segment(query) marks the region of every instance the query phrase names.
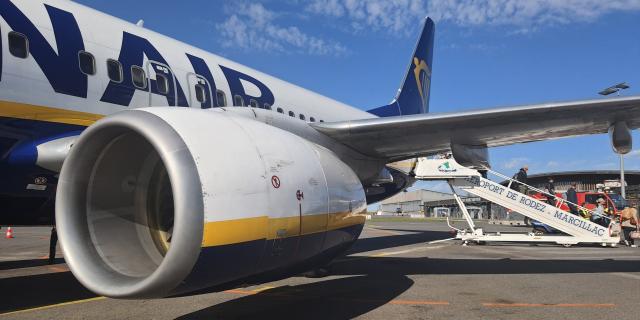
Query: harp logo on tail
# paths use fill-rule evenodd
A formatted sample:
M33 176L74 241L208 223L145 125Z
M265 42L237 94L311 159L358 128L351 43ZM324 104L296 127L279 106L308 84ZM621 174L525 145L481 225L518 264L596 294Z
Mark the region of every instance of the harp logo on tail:
M429 92L431 74L431 70L424 60L420 60L417 56L413 58L414 70L414 74L419 94L422 101L422 113L426 112L428 100L427 95Z

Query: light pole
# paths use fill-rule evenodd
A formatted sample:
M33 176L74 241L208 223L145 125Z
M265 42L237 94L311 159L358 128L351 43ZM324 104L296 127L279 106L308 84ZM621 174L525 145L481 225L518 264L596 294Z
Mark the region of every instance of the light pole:
M625 82L623 82L610 87L606 88L599 92L600 95L606 96L615 93L620 97L620 91L631 87ZM621 194L622 198L626 200L626 191L624 171L624 155L619 153L620 167L620 174Z

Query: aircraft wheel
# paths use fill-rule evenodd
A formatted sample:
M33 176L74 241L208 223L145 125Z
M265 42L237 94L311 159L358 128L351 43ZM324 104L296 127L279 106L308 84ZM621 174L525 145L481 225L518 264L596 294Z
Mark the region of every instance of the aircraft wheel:
M572 244L562 244L563 247L568 248L572 246Z

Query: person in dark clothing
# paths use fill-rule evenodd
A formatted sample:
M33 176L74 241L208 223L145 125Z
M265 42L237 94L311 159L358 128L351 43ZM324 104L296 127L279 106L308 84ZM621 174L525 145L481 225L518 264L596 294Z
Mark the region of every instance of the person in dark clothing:
M571 213L575 215L579 215L577 208L576 203L578 202L577 198L576 187L576 183L572 181L570 188L567 190L566 195L567 201L570 202L568 205Z
M555 196L555 186L553 178L549 177L546 186L546 192L548 193L547 197L547 201L551 206L555 206L556 205Z
M56 251L57 241L58 239L56 226L54 225L51 231L50 239L50 243L48 263L50 264L54 264Z
M516 175L516 180L521 183L518 183L517 190L521 193L526 194L527 190L527 186L526 186L528 178L527 171L528 173L528 167L529 166L525 165L519 171Z

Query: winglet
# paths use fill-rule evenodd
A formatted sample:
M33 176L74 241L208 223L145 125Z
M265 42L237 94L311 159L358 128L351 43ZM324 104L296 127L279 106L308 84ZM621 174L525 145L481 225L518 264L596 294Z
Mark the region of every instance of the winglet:
M431 82L435 28L433 20L427 17L424 22L423 29L410 61L409 66L401 87L392 103L369 111L369 112L382 117L404 115L428 113L429 109L429 101Z

